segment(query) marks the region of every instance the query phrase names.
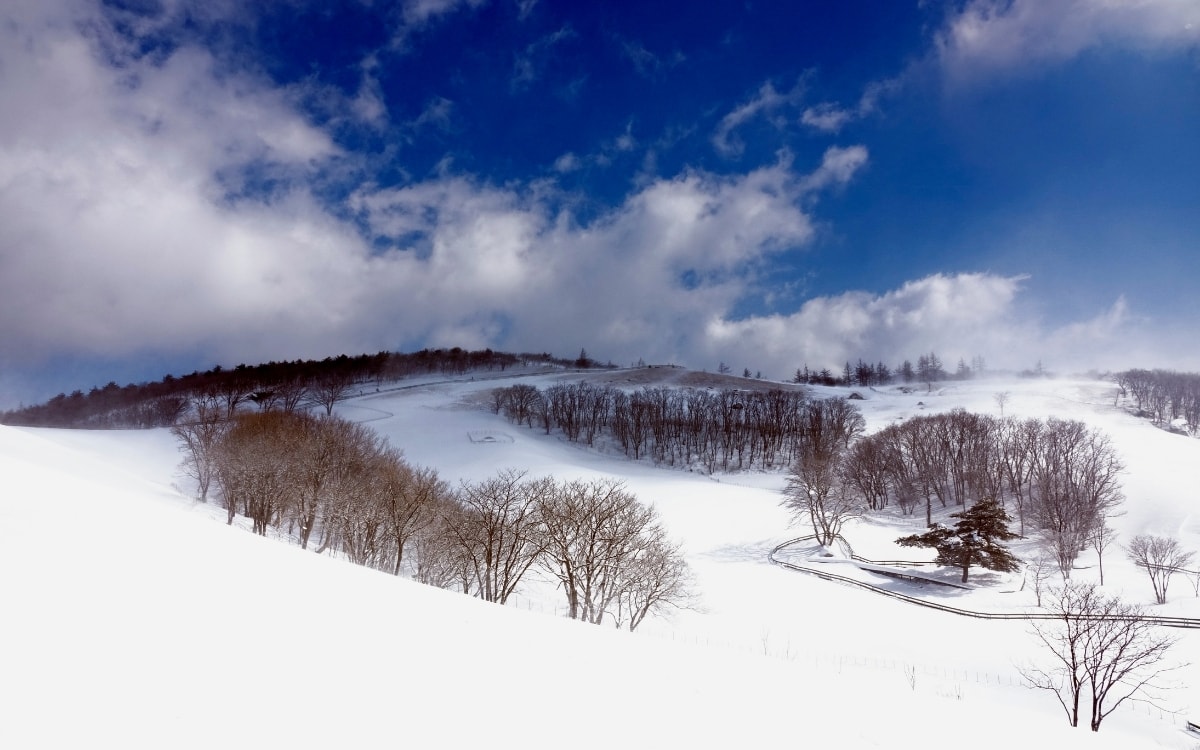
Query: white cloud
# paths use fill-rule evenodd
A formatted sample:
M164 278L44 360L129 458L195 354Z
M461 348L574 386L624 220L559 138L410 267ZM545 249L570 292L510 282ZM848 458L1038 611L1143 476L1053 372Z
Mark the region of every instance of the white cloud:
M581 160L577 155L572 152L568 152L561 155L555 160L553 168L556 171L563 174L573 172L581 168L582 164Z
M978 71L1012 69L1040 63L1067 60L1094 46L1113 45L1147 50L1193 45L1200 41L1200 5L1193 0L1138 0L1134 2L1109 0L971 0L957 13L951 16L936 38L936 53L945 71L951 78L967 76Z
M380 127L386 124L388 117L388 112L382 89L378 79L377 74L380 64L377 56L373 54L363 60L360 66L362 70L359 89L355 96L351 101L351 108L359 120L376 127Z
M406 23L411 26L418 26L423 25L438 17L454 12L464 7L476 8L485 4L487 0L406 0L403 4L403 17Z
M1048 324L1038 318L1036 301L1023 295L1024 276L1004 277L980 272L949 275L938 274L904 284L900 288L880 294L855 291L809 300L796 313L731 320L716 315L708 322L702 344L710 364L718 361L784 376L807 364L812 370L826 367L838 372L846 361L881 361L890 366L932 350L951 366L960 357L969 362L975 355L983 356L990 369L1026 370L1041 360L1049 370L1063 373L1145 366L1198 366L1200 361L1194 354L1180 355L1172 341L1177 339L1159 323L1133 315L1123 297L1087 320Z
M839 132L845 125L875 113L878 109L880 100L885 96L896 93L902 86L903 75L895 78L873 81L866 86L857 103L851 107L846 107L830 102L826 102L806 108L801 116L801 122L815 129L832 133Z
M404 129L410 133L415 133L431 127L442 130L450 128L452 114L454 109L454 103L450 100L443 97L434 97L426 105L420 114L412 120L404 124Z
M639 74L651 78L660 76L666 70L677 66L685 61L686 57L679 50L665 57L654 53L649 50L640 42L633 40L625 40L617 39L621 52L631 61Z
M733 157L740 156L744 149L744 144L737 135L737 130L747 123L760 117L770 117L782 108L797 105L803 94L803 86L799 82L792 90L785 92L778 92L771 82L767 80L749 100L725 115L718 124L711 140L717 151L724 156Z
M242 361L376 350L414 341L569 351L583 345L623 352L684 356L703 320L726 311L753 288L755 273L766 259L804 245L813 235L812 220L800 206L806 193L850 174L832 155L809 177L784 162L730 178L690 171L671 178L650 180L614 209L583 226L550 207L563 202L544 185L490 186L446 168L440 177L399 188L363 187L348 204L372 229L365 239L356 223L336 218L305 191L306 179L342 155L324 132L305 121L287 94L254 77L216 73L209 55L186 45L161 60L126 58L116 67L68 22L55 25L33 14L24 24L40 22L33 45L20 38L21 24L0 23L0 64L5 108L0 118L0 357L9 364L68 354L114 357L201 351L214 359ZM428 125L443 121L447 103L439 102L418 119ZM255 179L266 171L281 187L260 195ZM376 238L396 245L389 251L372 245ZM627 130L613 148L631 145Z
M801 119L802 123L819 130L836 133L846 124L856 118L856 113L832 103L823 103L805 109Z
M805 178L805 188L814 191L833 186L839 186L848 183L852 178L868 161L868 151L864 146L856 145L848 147L831 147L826 150L819 168Z
M860 292L811 300L794 314L733 319L739 303L760 292L759 276L773 260L801 251L814 238L813 195L851 180L869 160L863 146L830 148L819 165L800 168L785 160L743 174L718 176L692 169L671 177L648 177L621 204L585 223L575 221L549 183L492 185L443 167L440 176L400 187L364 186L346 203L354 221L341 218L306 192L307 179L343 156L325 132L307 122L287 94L252 76L217 73L207 52L183 45L164 59L101 56L80 27L104 30L102 18L53 15L32 4L0 11L0 320L0 365L19 368L55 356L129 357L190 352L227 363L389 349L407 342L569 352L585 346L598 357L715 365L718 359L782 376L800 366L867 356L890 361L934 348L945 356L982 354L994 363L1002 352L1066 349L1078 341L1109 350L1138 323L1122 307L1075 328L1047 332L1017 304L1020 280L983 274L928 277L879 296ZM782 96L765 87L742 115L749 118ZM445 104L429 107L426 125L444 121ZM265 172L279 187L264 195L254 187Z
M541 75L542 71L549 65L554 49L562 43L576 37L577 33L567 24L551 34L546 35L531 43L518 55L514 62L513 71L510 77L510 87L514 90L521 90L526 88Z

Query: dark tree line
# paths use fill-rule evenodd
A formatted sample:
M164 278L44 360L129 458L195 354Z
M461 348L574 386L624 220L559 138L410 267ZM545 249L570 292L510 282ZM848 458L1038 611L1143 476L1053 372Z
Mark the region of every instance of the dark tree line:
M643 388L629 393L612 387L580 382L571 384L557 384L542 390L525 383L492 391L492 409L515 423L542 429L548 434L557 428L570 441L594 445L601 436L611 440L627 457L673 466L701 466L710 472L720 470L773 469L792 465L807 444L828 435L846 446L865 427L860 413L846 399L809 400L802 391L777 389L758 391L724 389L717 391L661 387Z
M912 384L918 383L930 386L935 382L954 379L961 380L972 378L984 372L986 367L983 358L978 356L973 357L970 363L960 357L953 372L948 372L935 352L919 355L915 365L908 358L893 368L882 362L871 363L860 358L852 365L848 360L839 374L826 367L820 370L810 370L806 364L796 371L793 381L798 384L814 385L871 387L895 383Z
M213 491L226 510L227 523L246 516L254 532L265 536L272 529L307 549L342 556L352 562L398 575L409 571L418 582L457 590L493 602L505 604L531 569L541 568L561 583L569 617L634 629L651 613L686 604L691 596L690 574L677 546L670 542L655 512L614 480L557 483L553 478L532 479L513 469L453 488L432 470L413 466L368 427L333 416L281 410L227 414L215 402L200 406L193 421L176 427L188 474L195 479L201 500Z
M357 388L378 387L384 383L427 374L461 375L469 372L502 370L521 365L585 368L600 366L583 352L576 359L561 359L545 353L510 354L490 350L468 351L457 347L405 353L383 352L373 355L327 357L323 360L296 360L224 369L220 367L179 377L168 375L158 382L118 386L114 381L101 388L58 395L44 403L1 413L0 423L13 425L76 428L142 428L165 427L175 423L195 398L213 398L224 402L231 414L243 403L292 411L301 406L318 406L330 414L334 404Z
M1115 374L1113 378L1119 387L1118 400L1123 396L1132 400L1138 412L1148 417L1161 426L1182 418L1189 433L1194 436L1200 433L1200 374L1160 370L1133 369Z

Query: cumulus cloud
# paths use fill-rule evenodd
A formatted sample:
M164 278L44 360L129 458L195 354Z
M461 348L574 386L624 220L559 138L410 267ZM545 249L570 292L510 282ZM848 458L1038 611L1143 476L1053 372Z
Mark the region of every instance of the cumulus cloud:
M1019 370L1032 367L1039 360L1054 371L1067 372L1095 369L1122 369L1140 363L1172 361L1169 334L1156 334L1150 321L1132 315L1123 297L1088 320L1049 326L1038 318L1035 301L1022 295L1026 277L973 273L937 274L907 283L894 290L878 294L856 291L809 300L796 313L732 320L714 315L707 325L704 339L709 361L724 361L766 372L786 374L806 364L813 369L827 367L839 373L845 361L882 361L890 367L931 350L949 364L982 355L991 369Z
M128 357L202 352L206 360L232 363L386 349L413 344L572 352L585 345L596 356L621 360L675 361L701 367L722 360L783 376L807 361L812 367L861 356L889 360L935 348L945 357L1025 351L1086 341L1096 349L1127 334L1138 322L1119 306L1076 329L1045 330L1019 305L1021 279L983 274L928 277L882 294L859 292L811 300L795 313L735 318L734 310L761 291L760 278L771 262L802 252L815 236L814 195L849 183L870 160L863 146L830 147L819 164L796 165L785 159L741 174L717 175L697 170L646 179L620 203L582 223L571 216L568 200L545 183L497 185L446 167L437 177L398 186L365 185L333 207L308 192L310 180L344 156L327 134L306 119L287 93L252 75L221 72L207 51L184 44L161 57L121 54L120 44L97 42L106 21L82 4L51 11L31 2L0 10L0 312L0 366L17 369L62 356ZM780 97L765 88L735 126ZM449 102L434 102L424 124L438 124Z
M693 171L646 181L622 203L585 224L576 223L543 184L497 186L447 168L439 177L399 187L364 186L343 206L326 206L307 192L308 179L343 156L326 133L306 120L285 93L252 76L219 72L207 51L183 44L161 59L129 56L115 61L79 32L78 18L33 17L19 24L0 24L5 113L0 119L0 337L4 362L15 363L68 354L107 356L203 351L217 360L251 360L390 348L409 341L571 351L587 336L592 347L683 358L703 320L724 313L753 290L764 261L805 246L815 233L804 196L850 178L866 152L833 149L808 175L785 161L732 177ZM442 122L449 102L435 102L423 117L425 126ZM12 38L35 20L42 24L25 41ZM612 147L633 145L627 130Z
M936 55L950 77L966 76L978 71L1012 69L1034 64L1067 60L1090 48L1105 44L1148 50L1193 45L1200 41L1200 6L1192 0L1140 0L1136 2L1115 2L1107 0L972 0L950 17L936 39Z
M313 287L314 272L342 276L341 259L328 251L345 233L313 206L301 186L319 164L340 154L327 135L298 116L287 96L252 77L215 72L215 63L206 52L185 45L163 60L122 55L118 44L97 45L105 21L81 6L74 16L58 15L57 6L0 22L0 62L6 106L0 117L0 330L6 361L72 351L123 353L146 347L184 348L233 330L260 336L289 319L336 319L338 302L322 300ZM284 187L268 205L241 202L253 181L266 178ZM314 313L295 312L295 294L312 296ZM86 22L94 32L89 39L77 32Z

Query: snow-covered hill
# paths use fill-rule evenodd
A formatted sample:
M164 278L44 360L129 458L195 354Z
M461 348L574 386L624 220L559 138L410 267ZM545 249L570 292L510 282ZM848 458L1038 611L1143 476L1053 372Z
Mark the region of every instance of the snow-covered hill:
M0 429L0 748L139 747L519 746L746 747L774 745L953 748L1014 746L1194 748L1200 740L1183 732L1183 718L1200 713L1195 666L1176 673L1184 686L1166 696L1179 715L1139 706L1116 712L1097 735L1067 726L1051 695L1023 688L1015 664L1042 657L1022 623L976 621L933 612L771 566L765 553L781 540L800 535L779 505L780 475L743 474L712 476L630 462L507 423L479 406L493 382L468 379L359 396L338 406L343 417L370 422L416 464L432 466L450 481L481 479L507 467L562 478L621 476L640 498L655 505L696 572L703 606L628 634L553 617L558 592L533 580L514 605L500 607L364 569L225 526L217 509L190 501L176 486L178 453L167 432L94 432ZM1141 532L1167 533L1200 550L1192 479L1200 458L1200 441L1166 433L1115 408L1110 385L1086 381L971 381L932 392L866 391L860 405L872 430L911 414L962 407L996 414L995 392L1010 392L1006 414L1079 418L1106 430L1127 463L1125 515L1114 520L1123 540ZM1020 608L1032 602L1018 575L993 589L931 593L957 606ZM875 557L912 528L896 518L856 525L846 533L860 552ZM1105 561L1107 589L1143 603L1151 600L1148 581L1116 552ZM1200 604L1187 581L1177 580L1163 613L1200 618ZM1174 657L1200 665L1200 631L1181 631ZM527 381L543 387L557 376L541 375Z

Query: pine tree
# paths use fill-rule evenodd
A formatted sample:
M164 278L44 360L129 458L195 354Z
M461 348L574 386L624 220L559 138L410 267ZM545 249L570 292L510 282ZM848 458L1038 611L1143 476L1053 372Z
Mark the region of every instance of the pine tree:
M1019 569L1019 560L1000 543L1016 539L1018 535L1009 531L1007 524L1012 520L999 503L991 499L984 499L967 510L950 515L958 520L952 528L935 523L925 533L896 539L897 543L906 547L930 547L937 550L936 564L959 567L962 571L962 583L967 582L969 569L973 563L988 569L1003 572L1011 572Z

